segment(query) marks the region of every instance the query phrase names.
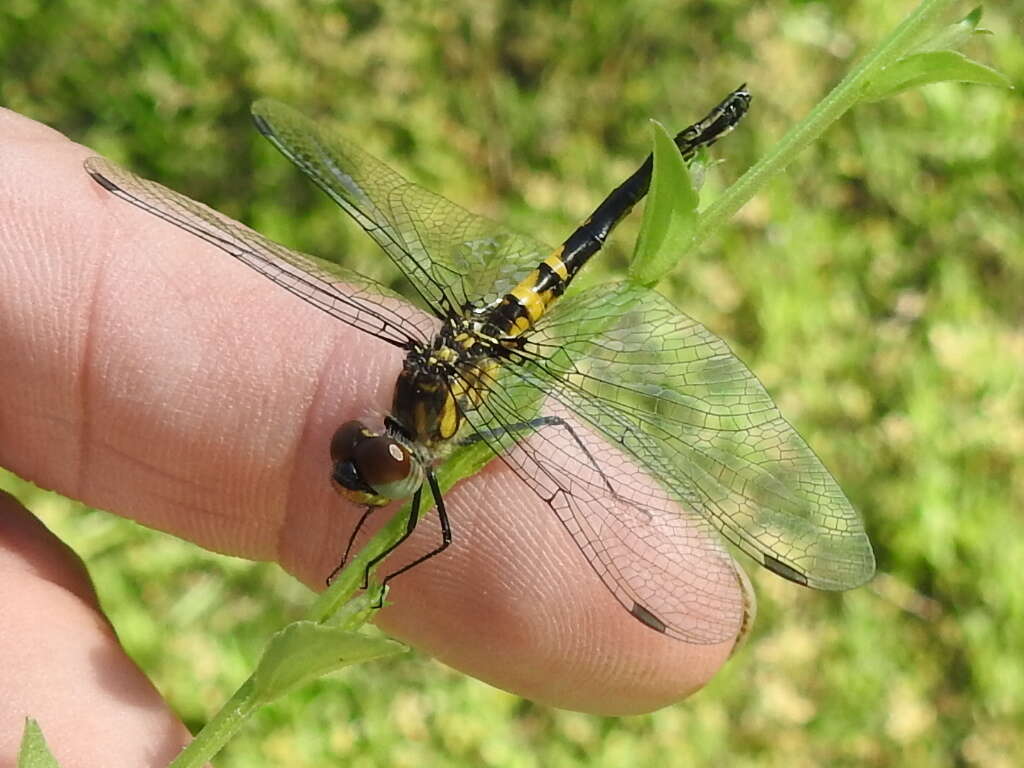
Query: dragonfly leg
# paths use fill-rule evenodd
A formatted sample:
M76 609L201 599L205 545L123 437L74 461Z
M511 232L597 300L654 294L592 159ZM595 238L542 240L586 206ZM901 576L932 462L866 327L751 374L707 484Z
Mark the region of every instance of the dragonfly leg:
M450 544L452 540L451 528L441 493L436 477L432 471L428 471L427 479L436 507L441 527L442 543L434 549L400 568L386 577L382 582L382 586L386 586L391 580L444 551ZM409 536L414 526L410 527L399 543Z
M617 496L608 478L597 461L568 422L557 416L543 416L532 420L508 424L499 429L477 431L460 441L460 445L467 445L502 436L506 433L513 432L519 432L546 426L558 426L566 430L584 455L591 466L601 477L604 484L608 490L613 496Z
M412 533L418 523L422 493L422 486L415 493L412 499L410 514L406 529L398 540L386 550L378 554L368 562L364 573L363 588L368 588L370 571L382 560L398 548ZM374 607L378 608L382 607L385 590L381 589L379 601ZM391 576L382 581L383 586Z
M345 550L344 554L336 568L331 572L326 581L327 585L330 585L344 567L348 560L353 545L359 533L375 507L368 505L363 514L357 523L351 534ZM363 588L365 589L367 585L365 578Z

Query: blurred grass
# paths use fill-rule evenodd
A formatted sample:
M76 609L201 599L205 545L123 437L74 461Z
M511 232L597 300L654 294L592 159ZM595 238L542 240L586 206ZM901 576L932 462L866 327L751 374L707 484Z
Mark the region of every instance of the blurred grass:
M598 718L537 707L415 656L372 665L323 681L261 712L252 728L223 754L217 765L574 766L725 764L1019 765L1024 759L1024 593L1021 589L1024 428L1024 247L1020 161L1023 9L1019 2L988 7L984 24L998 33L973 54L1012 76L1017 93L944 84L857 109L743 211L728 232L680 267L661 289L724 338L757 373L862 511L876 547L881 574L872 587L836 597L812 593L754 572L762 610L752 640L706 690L687 702L643 718ZM268 95L340 124L368 148L428 188L554 243L649 151L648 117L681 128L741 81L756 94L749 120L716 153L725 160L707 180L705 199L747 167L911 8L911 2L668 3L646 0L624 4L359 2L176 3L7 1L0 9L0 103L54 126L71 137L301 250L331 255L378 278L393 280L369 241L249 127L249 102ZM123 643L191 727L197 728L245 676L270 631L302 613L310 595L275 568L209 554L102 512L88 511L6 475L0 485L15 492L84 557ZM623 268L637 230L629 221L585 278L598 281Z

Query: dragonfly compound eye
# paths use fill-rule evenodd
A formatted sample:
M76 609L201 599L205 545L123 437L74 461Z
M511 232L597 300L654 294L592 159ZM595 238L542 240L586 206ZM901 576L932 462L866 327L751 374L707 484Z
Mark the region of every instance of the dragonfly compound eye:
M381 507L391 499L378 490L378 480L387 475L374 470L379 461L376 457L382 451L374 446L379 443L388 443L392 441L375 433L358 421L349 421L340 426L331 438L330 451L333 466L331 476L336 489L355 503ZM367 469L371 470L367 477Z
M353 420L342 424L335 432L330 443L330 455L333 462L337 463L351 461L357 444L363 440L374 437L372 433L368 430L362 422Z
M333 464L332 477L337 489L356 503L380 506L386 504L393 498L403 498L411 492L407 486L418 481L418 474L414 472L412 458L407 448L392 438L374 433L360 421L349 421L338 428L332 437L330 451Z
M389 495L386 488L409 478L411 467L410 453L400 444L388 437L374 437L360 441L356 446L353 455L353 462L364 482L382 495Z

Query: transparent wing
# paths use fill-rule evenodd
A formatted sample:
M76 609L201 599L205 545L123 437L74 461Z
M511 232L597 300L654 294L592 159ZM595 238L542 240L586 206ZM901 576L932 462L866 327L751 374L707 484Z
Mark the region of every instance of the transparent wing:
M596 435L574 412L578 407L578 393L566 384L555 384L515 365L501 372L490 394L467 416L475 432L552 509L610 592L626 610L650 627L685 642L700 644L720 642L736 636L743 622L745 606L734 563L713 529L698 515L685 507L621 448ZM618 419L625 430L628 423L598 400L591 407L603 414L605 423ZM541 396L544 416L537 419L534 404Z
M538 361L529 367L541 388L555 388L586 423L623 448L685 506L695 509L732 544L781 576L821 590L853 589L874 574L874 557L862 521L830 473L782 415L760 382L719 337L676 309L658 293L623 283L596 287L564 300L541 320L535 342Z
M503 365L476 411L466 414L473 428L551 507L611 592L631 612L650 626L689 642L715 642L734 634L743 618L734 573L714 531L778 575L812 587L831 590L853 588L872 576L875 562L861 520L827 470L779 412L762 385L722 341L653 292L626 284L600 286L564 299L541 320L520 364ZM570 427L549 421L552 413Z
M214 245L265 277L319 309L355 328L396 346L406 347L411 340L425 341L433 335L432 321L402 298L369 279L335 264L291 250L270 240L208 207L152 181L144 179L101 157L90 157L85 160L85 168L101 186L116 196Z
M252 112L258 128L278 149L313 180L380 245L417 290L426 306L438 316L457 311L469 302L479 305L500 297L553 250L534 239L469 212L446 199L412 183L332 129L323 128L290 107L267 99L255 102Z

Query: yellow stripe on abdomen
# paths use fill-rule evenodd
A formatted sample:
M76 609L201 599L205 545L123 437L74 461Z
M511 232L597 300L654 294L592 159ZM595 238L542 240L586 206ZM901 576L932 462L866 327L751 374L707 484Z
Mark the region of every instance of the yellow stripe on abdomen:
M507 332L511 335L519 335L526 332L541 318L548 307L561 293L569 276L569 270L562 257L563 248L560 247L546 258L537 269L532 271L506 295L506 301L513 300L521 310L512 322Z
M524 281L511 290L511 294L525 310L531 324L536 322L543 314L549 301L548 296L550 292L540 293L537 290L540 279L540 274L538 270L534 270Z
M557 276L563 281L567 280L569 275L568 269L562 258L562 254L565 246L561 246L545 259L543 263L548 265Z

